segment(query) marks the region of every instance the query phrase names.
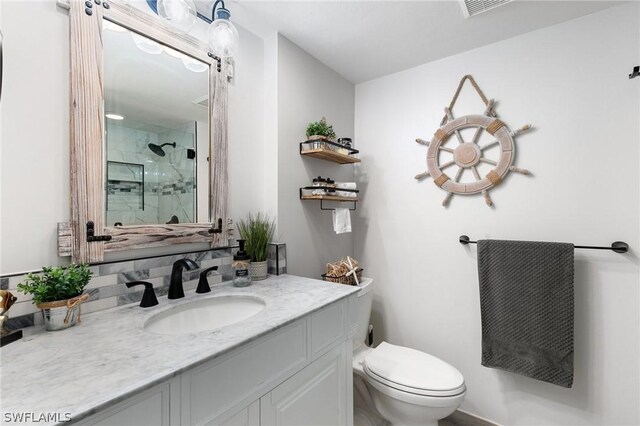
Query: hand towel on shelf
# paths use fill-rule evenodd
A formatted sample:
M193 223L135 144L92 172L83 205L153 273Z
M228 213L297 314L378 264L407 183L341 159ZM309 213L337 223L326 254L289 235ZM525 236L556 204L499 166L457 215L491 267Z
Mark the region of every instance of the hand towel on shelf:
M482 366L498 368L561 386L570 388L573 382L574 268L574 248L572 244L560 243L489 240L479 240L478 245L478 269L480 288L482 327Z
M344 191L340 191L340 189L357 189L356 183L354 182L336 182L336 190L337 188L336 194L337 196L348 197L357 198L358 194L354 192Z
M333 211L333 221L334 231L338 234L346 233L351 232L351 227L350 210L346 208L338 208Z

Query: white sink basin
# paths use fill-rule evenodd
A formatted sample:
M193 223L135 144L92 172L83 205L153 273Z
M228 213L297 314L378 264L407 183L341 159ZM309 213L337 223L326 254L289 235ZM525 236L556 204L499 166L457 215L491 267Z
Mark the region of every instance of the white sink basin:
M222 328L247 319L261 312L266 306L264 301L256 297L238 296L223 296L189 302L159 313L148 319L143 326L146 331L157 334L170 335L175 335L210 331Z

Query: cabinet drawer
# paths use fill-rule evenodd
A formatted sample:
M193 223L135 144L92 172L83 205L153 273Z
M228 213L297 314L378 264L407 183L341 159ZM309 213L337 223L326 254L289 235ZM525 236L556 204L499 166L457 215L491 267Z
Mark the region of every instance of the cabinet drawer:
M342 300L321 309L311 314L310 329L311 353L313 359L317 358L344 338L345 328L345 301Z
M307 358L306 343L306 321L299 321L291 325L270 334L265 338L249 345L239 352L234 351L224 359L213 361L184 374L182 378L182 424L194 425L207 423L259 389L263 385L283 376L287 376L300 369L305 363Z

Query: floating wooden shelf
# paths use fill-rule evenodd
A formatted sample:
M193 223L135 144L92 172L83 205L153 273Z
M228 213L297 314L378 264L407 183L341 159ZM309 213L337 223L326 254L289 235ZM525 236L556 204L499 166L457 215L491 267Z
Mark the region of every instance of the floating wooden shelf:
M359 152L358 150L344 146L335 142L325 139L313 139L300 143L300 155L312 157L341 164L347 164L358 163L362 160L353 156ZM347 150L350 154L344 154L330 149L330 145L340 149ZM312 147L315 142L316 147Z
M300 155L312 157L341 164L347 164L358 163L362 160L351 155L347 155L336 152L328 149L315 149L302 151Z
M304 195L299 199L304 200L321 200L328 201L349 202L355 202L360 201L355 197L347 197L331 195Z

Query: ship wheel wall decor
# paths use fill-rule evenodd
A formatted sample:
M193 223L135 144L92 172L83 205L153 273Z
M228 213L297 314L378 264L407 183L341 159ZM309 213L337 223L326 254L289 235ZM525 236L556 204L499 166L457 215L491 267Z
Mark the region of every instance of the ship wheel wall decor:
M467 195L481 193L487 205L492 207L493 203L488 192L492 188L500 184L508 173L512 171L526 175L531 175L528 170L518 168L513 165L515 157L515 148L514 137L532 128L528 124L515 131L510 131L506 124L497 118L494 108L494 100L488 100L471 75L466 75L462 79L454 96L449 106L445 108L445 115L441 123L441 127L436 131L431 141L416 139L417 143L428 146L427 157L427 165L428 171L416 175L415 179L420 180L430 177L434 178L434 183L448 193L441 204L446 207L454 194ZM468 79L487 107L482 115L468 115L457 118L453 117L452 110L463 86ZM500 152L498 162L484 156L485 151L495 146L499 146ZM462 174L467 168L472 171L475 181L467 183L460 182ZM472 139L469 143L464 141L461 130L468 128L476 129ZM478 167L480 163L488 164L494 167L485 177L481 177ZM484 132L492 136L495 140L482 146L478 143ZM454 134L459 143L454 149L444 145ZM449 161L440 163L440 152L446 152L453 155L453 159ZM448 176L443 170L456 165L458 169L453 179Z

